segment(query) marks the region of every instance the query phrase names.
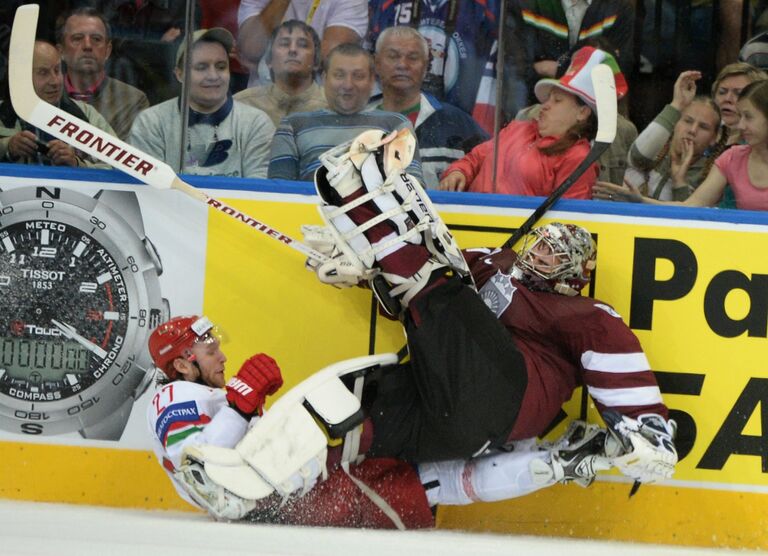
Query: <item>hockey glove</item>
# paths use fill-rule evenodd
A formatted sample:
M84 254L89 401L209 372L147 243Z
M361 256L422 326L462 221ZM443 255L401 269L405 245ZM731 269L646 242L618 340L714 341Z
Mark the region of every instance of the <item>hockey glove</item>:
M356 286L361 282L370 278L373 273L370 269L366 269L359 261L354 261L337 248L333 234L326 227L313 225L302 225L301 230L306 244L317 251L329 257L329 261L323 263L312 259L307 260L306 266L317 274L319 280L323 283L332 285L339 288Z
M260 416L266 396L273 394L282 386L283 380L280 369L275 360L265 354L257 354L246 360L236 375L229 380L225 386L226 390L226 397L231 407L240 413L244 418L248 419L257 412Z
M609 435L606 439L606 455L612 458L612 464L625 475L641 483L651 483L672 477L678 458L674 443L676 425L673 420L666 421L658 414L642 414L636 420L613 411L605 411L602 416L608 426Z

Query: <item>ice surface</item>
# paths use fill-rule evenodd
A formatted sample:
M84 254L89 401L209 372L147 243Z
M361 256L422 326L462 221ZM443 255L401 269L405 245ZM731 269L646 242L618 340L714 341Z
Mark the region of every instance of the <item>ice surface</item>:
M82 556L177 556L233 556L241 554L256 556L279 555L344 556L352 555L371 556L472 556L495 555L516 556L613 556L622 555L664 556L745 555L756 552L677 547L610 542L453 532L436 530L402 532L216 523L201 514L132 510L87 506L22 502L0 500L0 555L5 556L29 555Z

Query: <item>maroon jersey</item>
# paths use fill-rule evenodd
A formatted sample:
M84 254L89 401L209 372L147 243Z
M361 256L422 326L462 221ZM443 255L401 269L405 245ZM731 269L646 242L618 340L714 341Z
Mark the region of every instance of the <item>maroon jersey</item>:
M591 298L530 290L508 273L516 257L514 251L506 250L468 250L465 254L482 299L510 333L526 362L528 383L519 414L509 438L515 440L537 436L553 421L564 402L570 399L576 387L585 384L599 411L612 409L632 418L647 412L668 417L657 383L637 337L609 305Z

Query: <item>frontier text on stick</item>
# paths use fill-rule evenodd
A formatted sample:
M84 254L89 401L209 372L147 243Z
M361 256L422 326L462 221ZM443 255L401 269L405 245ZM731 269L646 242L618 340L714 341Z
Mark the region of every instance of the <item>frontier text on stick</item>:
M146 176L155 166L153 163L141 156L142 153L137 154L126 149L110 135L106 134L95 128L86 129L74 121L70 121L59 115L55 115L46 125L51 134L55 136L59 133L67 136L84 147L93 149L112 160L117 167L125 167Z

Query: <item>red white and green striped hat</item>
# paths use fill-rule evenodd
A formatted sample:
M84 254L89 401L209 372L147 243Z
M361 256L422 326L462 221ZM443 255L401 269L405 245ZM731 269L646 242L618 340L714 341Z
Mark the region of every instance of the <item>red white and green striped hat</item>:
M552 87L557 87L582 99L591 109L595 111L595 95L591 77L591 69L601 63L606 64L613 70L616 87L617 98L621 99L628 91L627 82L615 59L610 53L588 46L580 49L573 54L570 65L564 75L559 79L547 78L539 80L534 87L534 92L539 102L545 102L549 95Z

